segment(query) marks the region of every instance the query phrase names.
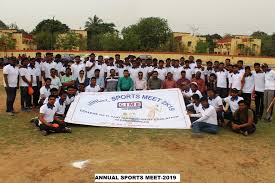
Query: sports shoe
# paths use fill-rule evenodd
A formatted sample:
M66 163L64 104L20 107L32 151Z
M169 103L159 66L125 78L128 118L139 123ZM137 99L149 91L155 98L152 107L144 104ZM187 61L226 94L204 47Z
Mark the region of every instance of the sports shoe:
M12 116L14 116L14 113L10 112L7 112L7 115Z
M68 133L72 133L72 132L71 128L67 127L65 127L65 132Z

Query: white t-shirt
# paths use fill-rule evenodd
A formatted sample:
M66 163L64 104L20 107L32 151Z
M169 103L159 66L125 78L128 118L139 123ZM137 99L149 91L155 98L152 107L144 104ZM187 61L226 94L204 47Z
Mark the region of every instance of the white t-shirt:
M243 76L243 74L239 72L240 73L233 74L232 77L232 86L231 87L232 89L235 88L238 90L242 89L241 88L241 83Z
M123 77L124 70L126 70L126 68L125 67L121 68L117 67L118 77Z
M59 98L60 99L56 99L55 105L54 103L56 109L56 113L62 115L66 112L65 111L66 106L65 101L61 104L61 99Z
M229 97L224 98L224 101L229 104L230 108L233 114L239 107L238 102L242 100L245 100L241 97L237 96L237 99L233 100L234 101L231 100L232 96L227 96Z
M55 113L56 113L56 107L51 108L47 105L49 104L45 104L41 106L40 109L40 114L44 114L44 118L46 122L51 123L49 122L53 122ZM42 122L39 122L40 125Z
M95 66L92 65L96 63L89 61L87 61L85 67L89 67L94 66L88 71L87 72L87 78L89 78L90 80L90 78L95 76L94 72L96 68L96 65L93 65Z
M252 71L253 77L254 75L255 90L255 91L260 92L264 92L265 86L265 74L264 72L258 73L255 72L257 71Z
M167 74L167 70L165 68L159 69L161 68L156 68L153 70L158 72L158 78L162 80L163 81L164 81Z
M96 69L99 69L100 71L100 75L98 76L103 77L104 77L105 72L107 72L106 69L107 69L107 65L105 63L100 65L99 66L98 62L96 62Z
M105 72L107 72L107 77L110 77L110 72L113 68L117 74L118 73L117 68L115 65L113 66L107 66Z
M242 91L244 93L249 93L251 94L253 92L255 84L254 83L254 75L250 75L252 76L245 77L245 81Z
M55 62L47 63L49 62L43 62L41 66L41 70L45 72L45 77L48 78L50 77L50 71L52 68L57 69L57 66Z
M229 73L228 71L228 77L229 89L232 85L232 82L233 72Z
M130 68L129 70L130 76L132 79L134 81L138 79L138 73L141 71L140 68Z
M204 122L210 124L216 125L218 124L217 119L217 114L215 108L213 106L209 105L209 107L205 109L203 108L200 113L201 115L201 117L193 123L198 122Z
M173 78L176 82L177 81L181 78L181 71L183 71L183 67L176 67L178 68L174 67L173 66L172 72L173 70L172 74L173 72ZM187 76L186 74L186 78L189 79ZM191 73L191 77L192 79L192 75Z
M189 66L191 69L192 71L196 66L197 68L197 66L196 62L192 62L194 63L190 63Z
M216 72L217 80L217 87L222 88L227 88L227 82L228 72L224 70L225 71L220 71Z
M199 68L195 67L192 72L193 75L194 73L194 75L198 72L202 73L201 74L201 77L200 78L204 80L205 80L205 74L204 73L205 69L202 67L203 68Z
M99 85L94 86L96 87L91 87L91 85L89 85L85 88L85 92L99 92L101 89Z
M55 78L51 77L50 76L51 80L51 88L55 88L59 89L62 85L62 84L59 77L56 76Z
M27 68L20 68L19 71L20 78L19 81L20 86L24 87L28 87L29 86L28 83L27 84L24 80L23 82L22 76L26 76L25 77L30 83L32 74Z
M82 69L83 70L85 74L85 65L82 63L80 63L78 64L75 63L71 65L72 77L75 81L79 75L79 73Z
M28 67L29 72L30 72L33 77L32 87L33 86L37 86L37 76L40 77L41 75L40 74L40 70L34 67L35 68Z
M186 73L186 78L191 81L192 77L192 69L190 68L184 68L184 70Z
M50 90L52 88L48 88L48 89L44 86L43 85L40 89L40 97L39 102L42 98L46 98L49 97L51 93Z
M265 73L265 90L275 90L275 71L271 70L270 71Z
M193 94L192 90L190 89L187 91L183 90L182 93L183 97L188 97L188 98L192 96Z
M146 65L146 67L140 67L140 71L143 72L143 79L147 80L148 75L149 71L149 69Z
M208 99L209 105L213 106L216 110L219 110L221 105L222 107L223 105L222 98L219 96L217 96L213 99L208 98L210 99Z
M193 92L191 89L192 95L197 94L198 94L201 99L202 97L202 95L200 91L198 90L195 91L197 92Z
M3 74L7 74L8 84L9 82L9 87L17 87L19 72L19 70L17 66L14 67L10 65L5 65L7 66L4 66L3 70ZM5 84L4 76L3 79L4 87L6 87L6 82Z

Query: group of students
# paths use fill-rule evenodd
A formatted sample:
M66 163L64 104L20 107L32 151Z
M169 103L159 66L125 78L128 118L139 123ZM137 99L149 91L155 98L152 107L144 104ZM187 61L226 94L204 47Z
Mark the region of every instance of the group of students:
M76 56L71 60L65 60L58 54L54 57L52 53L47 53L43 59L41 53L36 53L36 58L30 58L23 56L18 59L13 57L9 59L9 63L3 68L4 80L4 84L7 96L6 107L6 111L8 115L15 115L13 105L16 95L16 91L20 86L21 106L21 111L27 112L34 108L40 108L40 115L37 124L46 135L51 131L71 132L71 129L67 127L64 118L69 107L78 93L85 92L105 92L120 91L149 90L175 88L180 88L182 92L192 123L194 133L199 134L200 129L209 129L209 124L215 125L215 129L218 129L218 124L222 126L229 126L236 131L246 134L254 132L247 127L251 126L255 129L255 119L263 117L266 121L271 122L273 109L267 110L275 95L275 72L265 64L254 63L254 71L248 66L244 67L242 59L235 65L230 64L230 59L226 59L224 63L217 61L214 62L208 61L204 67L202 61L191 56L187 59L183 57L179 59L173 59L167 58L166 60L150 59L143 59L130 55L122 60L119 54L115 54L115 58L101 55L97 56L93 53L88 57L84 58ZM251 110L251 98L255 98L256 111ZM242 114L253 115L252 122ZM250 125L239 124L241 119L245 121L240 123L249 123ZM245 113L241 111L245 109ZM213 112L215 108L215 114Z

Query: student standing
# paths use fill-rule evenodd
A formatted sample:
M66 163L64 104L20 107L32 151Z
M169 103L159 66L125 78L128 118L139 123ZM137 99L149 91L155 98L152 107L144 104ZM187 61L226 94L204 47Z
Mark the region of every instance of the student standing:
M8 115L13 116L14 114L14 107L13 107L16 96L16 91L18 86L18 82L19 70L17 66L16 65L16 58L12 58L10 61L10 64L6 65L3 69L4 81L4 85L7 97L6 98L6 111Z
M254 86L255 86L254 82L254 78L253 74L252 74L249 66L247 66L245 67L245 71L242 81L242 85L241 87L242 95L241 95L244 99L245 100L248 107L249 109L251 106L251 98L252 94L254 91Z

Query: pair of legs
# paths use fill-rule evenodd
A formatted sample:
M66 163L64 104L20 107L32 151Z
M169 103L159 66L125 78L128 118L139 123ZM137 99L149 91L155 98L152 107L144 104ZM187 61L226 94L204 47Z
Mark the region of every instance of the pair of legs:
M211 124L204 122L196 122L192 124L192 132L195 133L199 133L204 132L212 134L217 134L218 132L218 126L213 124Z
M15 87L5 87L6 95L7 95L6 102L6 112L10 113L13 112L14 112L14 107L13 107L16 96L16 94L17 88Z
M66 133L71 131L67 129L69 128L67 128L65 123L62 123L54 121L54 122L51 123L53 124L57 124L60 126L57 128L51 127L44 124L40 124L39 127L41 131L46 131L48 133L63 133L61 132Z
M23 111L30 108L31 106L31 97L28 93L28 87L20 87L21 103L21 108Z
M249 127L246 127L238 129L232 129L233 132L238 133L244 134L248 135L254 133L256 131L256 127L253 123L253 125Z
M264 93L264 110L263 115L264 119L271 121L272 121L272 114L274 106L275 105L271 106L271 107L268 112L267 110L269 107L275 96L275 90L265 90Z
M261 92L255 91L255 99L256 111L256 115L261 118L263 114L264 108L264 92Z

